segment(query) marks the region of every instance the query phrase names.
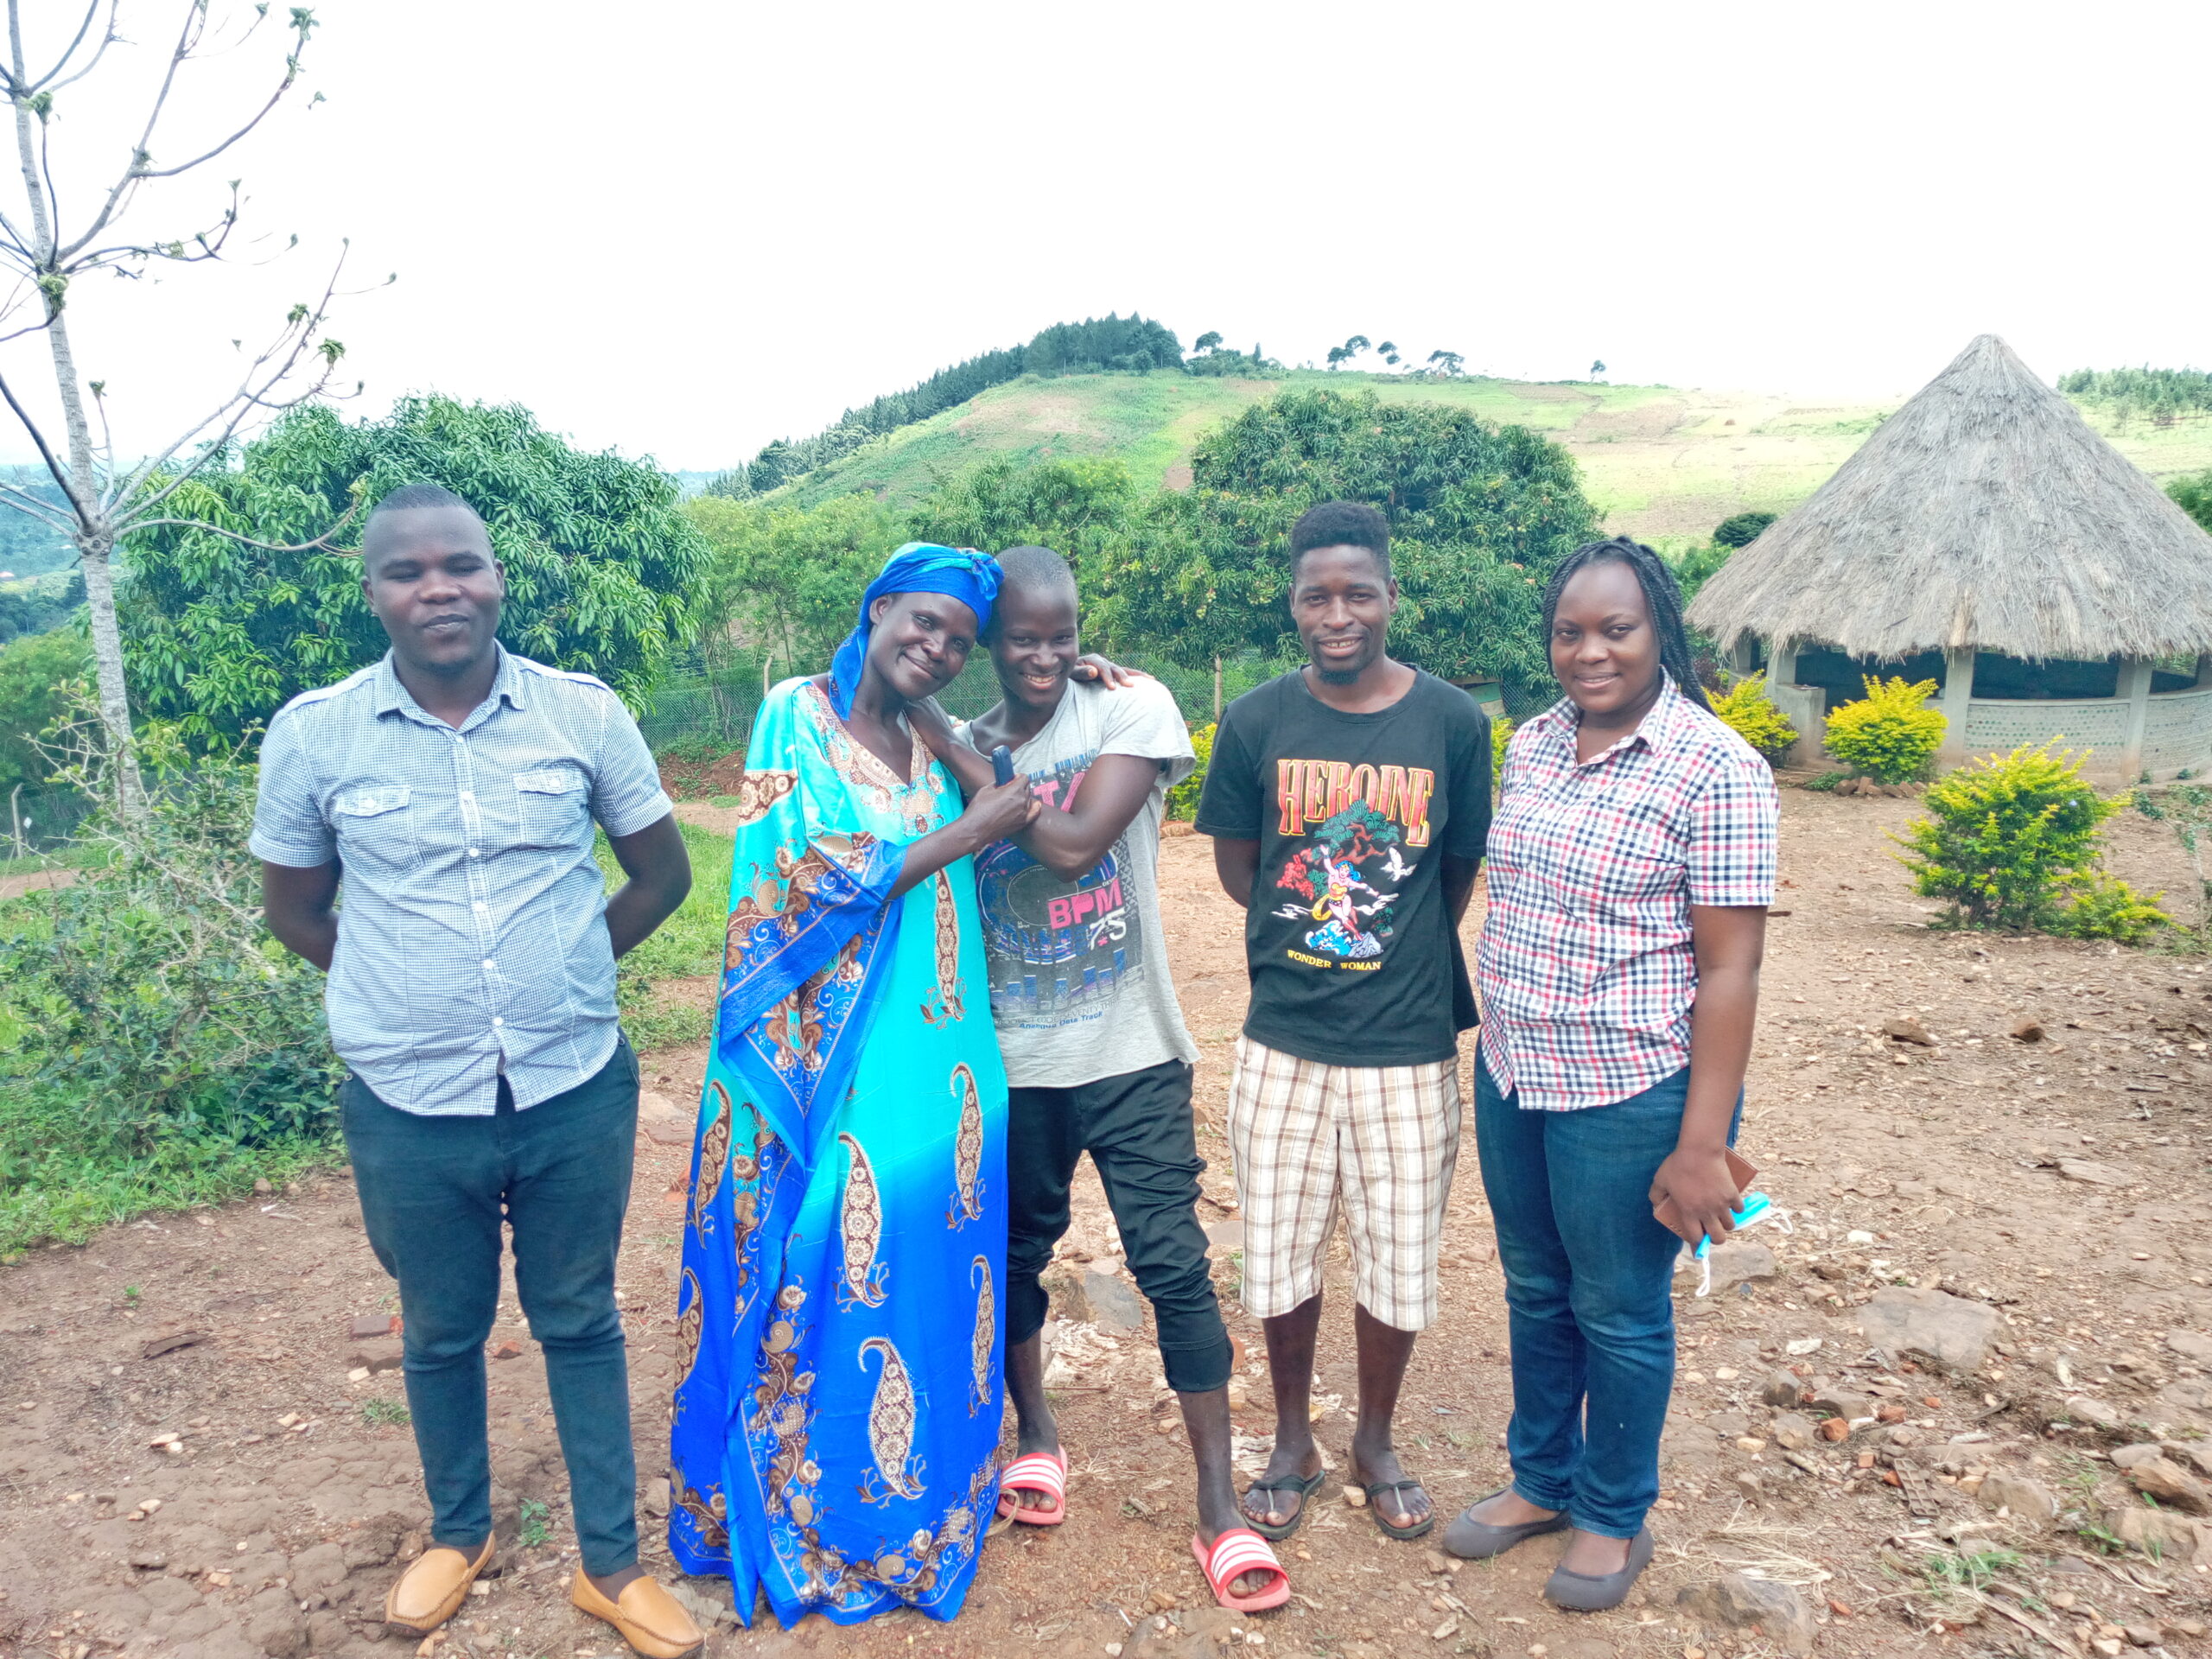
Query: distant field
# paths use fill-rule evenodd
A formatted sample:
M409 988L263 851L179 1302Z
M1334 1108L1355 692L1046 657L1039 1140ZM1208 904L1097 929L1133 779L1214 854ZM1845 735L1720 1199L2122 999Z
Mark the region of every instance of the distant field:
M1185 485L1190 455L1202 431L1289 384L1371 390L1388 402L1446 402L1472 410L1486 420L1539 429L1570 449L1583 467L1586 490L1612 530L1661 541L1700 537L1733 512L1786 509L1810 494L1898 403L1827 403L1751 393L1588 384L1535 384L1490 379L1414 382L1382 375L1301 371L1276 380L1205 379L1169 372L1020 378L866 447L793 487L805 503L859 489L906 500L927 489L935 476L957 472L988 456L1119 455L1144 484ZM2090 410L2091 423L2155 478L2212 468L2212 420L2183 421L2160 429L2139 420L2118 429L2102 411Z

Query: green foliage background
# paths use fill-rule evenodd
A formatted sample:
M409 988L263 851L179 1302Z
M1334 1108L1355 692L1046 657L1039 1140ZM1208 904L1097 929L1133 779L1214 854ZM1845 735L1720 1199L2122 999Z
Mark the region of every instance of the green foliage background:
M508 582L502 640L524 655L599 676L637 706L687 630L691 582L707 563L707 545L678 507L674 484L649 466L611 454L579 453L520 409L469 405L435 397L402 400L385 420L347 424L321 406L294 412L245 448L234 467L213 469L188 482L170 499L174 515L224 527L262 543L296 544L326 536L354 507L340 544L358 546L360 512L386 491L405 483L433 481L454 491L482 513ZM270 551L199 527L162 526L131 540L124 630L135 707L142 715L175 718L195 741L237 737L301 690L327 683L382 656L388 643L359 591L358 557L326 548Z

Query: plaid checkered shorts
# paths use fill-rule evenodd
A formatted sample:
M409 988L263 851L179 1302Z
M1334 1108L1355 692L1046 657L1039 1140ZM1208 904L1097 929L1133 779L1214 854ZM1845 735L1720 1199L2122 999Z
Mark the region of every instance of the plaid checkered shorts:
M1239 1037L1227 1109L1227 1126L1244 1230L1243 1302L1261 1319L1285 1315L1321 1292L1326 1249L1341 1204L1351 1238L1356 1300L1375 1318L1402 1332L1422 1330L1436 1313L1438 1243L1459 1149L1461 1103L1456 1061L1399 1067L1338 1066L1306 1060Z

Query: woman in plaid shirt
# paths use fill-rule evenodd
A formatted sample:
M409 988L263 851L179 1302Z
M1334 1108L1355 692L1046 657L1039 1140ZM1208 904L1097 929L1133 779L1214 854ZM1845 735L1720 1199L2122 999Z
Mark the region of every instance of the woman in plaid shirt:
M1552 668L1567 696L1513 735L1489 843L1489 906L1478 955L1484 1007L1474 1111L1481 1168L1506 1275L1516 1406L1507 1437L1513 1484L1468 1508L1446 1532L1446 1548L1463 1558L1491 1557L1536 1534L1573 1529L1545 1593L1560 1605L1592 1611L1619 1605L1653 1554L1644 1516L1658 1493L1657 1453L1675 1362L1670 1275L1681 1242L1726 1234L1738 1190L1727 1167L1752 1038L1766 912L1775 882L1777 802L1770 769L1712 712L1692 671L1676 582L1653 550L1625 538L1586 545L1561 563L1543 597ZM1681 1239L1652 1212L1670 1196L1685 1218Z

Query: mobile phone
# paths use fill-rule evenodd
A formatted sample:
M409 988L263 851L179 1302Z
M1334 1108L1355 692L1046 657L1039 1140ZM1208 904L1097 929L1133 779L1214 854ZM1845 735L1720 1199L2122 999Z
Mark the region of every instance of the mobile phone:
M1003 785L1014 780L1014 772L1010 748L1002 743L993 749L991 758L995 784Z

